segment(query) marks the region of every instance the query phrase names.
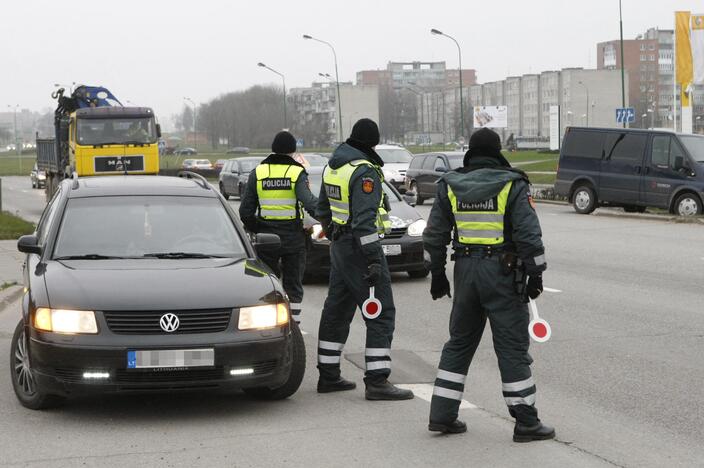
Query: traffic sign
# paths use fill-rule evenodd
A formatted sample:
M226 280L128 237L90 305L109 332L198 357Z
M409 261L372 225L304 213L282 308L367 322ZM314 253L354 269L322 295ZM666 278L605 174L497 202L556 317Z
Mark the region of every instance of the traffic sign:
M627 108L616 108L616 123L631 123L635 122L635 110L632 106Z
M304 145L304 139L302 138L300 138L296 140L296 144L297 148L302 148Z

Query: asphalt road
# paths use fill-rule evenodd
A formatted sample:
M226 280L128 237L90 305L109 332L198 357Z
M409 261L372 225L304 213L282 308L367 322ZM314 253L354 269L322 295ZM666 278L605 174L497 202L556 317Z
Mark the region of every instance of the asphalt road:
M701 466L703 462L704 374L704 320L701 307L704 261L704 226L602 215L580 216L564 205L539 204L538 208L548 252L547 292L538 300L542 316L550 322L554 333L550 342L531 346L541 419L557 427L558 440L524 445L510 442L512 426L501 397L499 375L488 329L470 370L462 416L469 424L468 434L452 437L434 436L426 431L429 403L421 397L405 402L366 402L363 398L362 371L352 363L364 345L362 319L355 319L345 352L343 374L359 383L358 391L335 395L315 394L316 371L314 367L317 326L326 291L325 284L307 285L302 322L308 351L308 371L300 391L287 402L261 403L240 395L180 395L100 397L71 402L59 409L43 412L25 410L16 403L10 387L8 361L0 359L0 465L17 466L281 466L638 466ZM430 279L412 280L401 274L393 275L398 324L394 344L394 378L423 394L429 390L446 332L451 300L432 301L428 294ZM0 311L0 356L9 355L10 334L20 314L16 303ZM418 207L425 216L430 207Z
M41 215L45 202L45 194L44 189L33 189L31 183L29 176L5 176L0 178L2 179L2 210L15 214L20 213L23 218L34 223L37 223Z

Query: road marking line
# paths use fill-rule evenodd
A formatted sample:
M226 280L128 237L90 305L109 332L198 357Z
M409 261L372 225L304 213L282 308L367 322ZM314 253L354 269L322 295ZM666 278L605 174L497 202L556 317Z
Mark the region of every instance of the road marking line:
M554 293L559 293L563 292L561 290L545 287L544 286L544 291Z
M308 335L308 333L306 331L302 330L301 331L302 335Z
M433 386L429 384L398 384L397 387L413 391L414 395L419 398L428 402L430 402L432 398L433 392ZM460 409L477 409L477 406L463 399L460 404Z

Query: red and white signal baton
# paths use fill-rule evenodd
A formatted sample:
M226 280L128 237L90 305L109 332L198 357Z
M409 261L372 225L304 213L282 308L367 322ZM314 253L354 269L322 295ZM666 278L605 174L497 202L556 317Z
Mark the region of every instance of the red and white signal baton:
M551 336L551 328L548 322L539 317L538 310L534 300L529 298L529 309L532 316L532 319L529 324L529 334L533 340L539 343L543 343L549 340Z
M365 318L370 319L375 319L381 314L382 310L382 306L380 301L374 297L375 289L373 285L370 289L370 294L368 299L363 302L362 307L362 313Z

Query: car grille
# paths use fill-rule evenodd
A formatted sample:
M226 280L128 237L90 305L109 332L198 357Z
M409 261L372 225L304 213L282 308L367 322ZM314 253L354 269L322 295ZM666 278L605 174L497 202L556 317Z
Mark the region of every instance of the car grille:
M389 234L384 234L384 239L395 239L400 238L406 233L407 229L408 228L393 228Z
M109 328L115 334L135 334L139 335L156 334L163 334L167 333L160 328L160 318L167 313L172 313L179 318L179 326L177 330L168 334L184 334L221 332L227 329L232 313L232 309L206 309L201 310L155 311L104 311L103 313Z

